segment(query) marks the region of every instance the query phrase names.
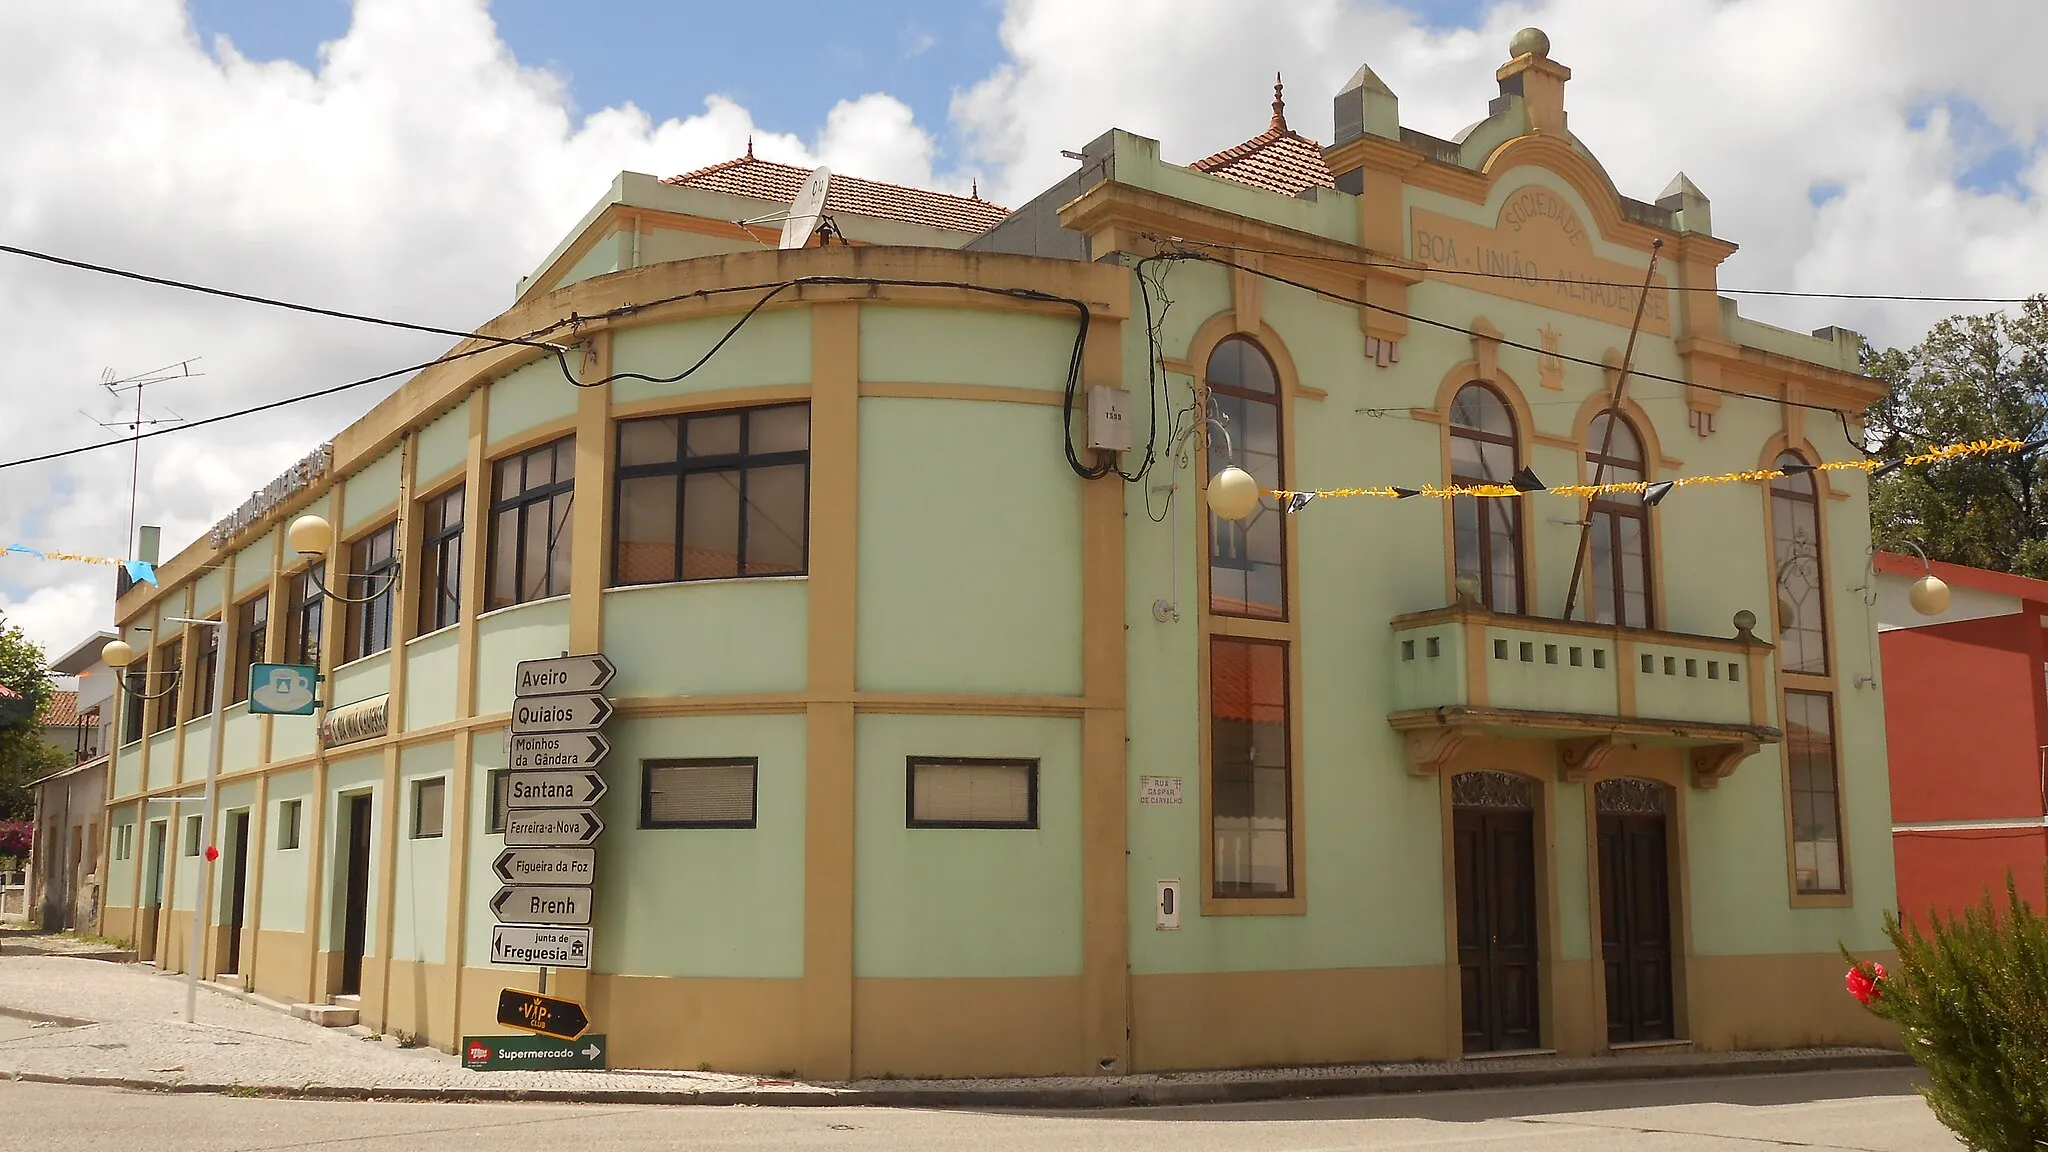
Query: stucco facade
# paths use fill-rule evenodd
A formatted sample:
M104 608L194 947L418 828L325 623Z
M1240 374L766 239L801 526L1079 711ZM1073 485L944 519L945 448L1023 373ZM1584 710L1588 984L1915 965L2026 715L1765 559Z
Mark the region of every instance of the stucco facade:
M572 387L544 348L503 342L425 371L335 438L325 474L219 544L200 540L119 602L120 624L159 669L195 657L164 616L244 618L266 596L265 657L287 660L298 572L283 525L314 512L336 527L326 584L339 589L358 546L391 525L400 565L385 648L355 659L357 622L331 602L318 621L329 708L388 696L386 735L323 748L315 719L226 712L220 861L202 906L198 846L139 798L194 793L213 734L206 718L150 719L114 756L106 932L155 940L158 963L180 969L193 908L220 927L242 877L241 932L211 931L204 966L283 999L324 1001L342 987L351 918L360 918L363 1017L445 1048L490 1031L497 993L534 975L488 964L494 788L518 660L602 650L615 664L591 971L552 978L611 1037L613 1065L798 1071L806 1075L1065 1073L1550 1050L1585 1054L1643 1040L1717 1050L1889 1039L1839 991L1838 942L1868 953L1894 900L1881 700L1853 680L1874 658L1874 632L1852 595L1869 541L1860 471L1711 486L1619 511L1544 492L1492 503L1520 510L1481 564L1457 542L1477 499L1321 497L1286 515L1272 496L1239 533L1201 505L1220 441L1187 415L1198 394L1232 416L1233 454L1281 491L1454 482L1478 383L1512 425L1478 451L1560 484L1580 480L1629 326L1653 242L1663 246L1623 411L1649 481L1853 458L1847 420L1879 393L1856 374L1852 334L1798 335L1741 318L1711 287L1728 253L1689 182L1664 207L1624 200L1562 124L1563 68L1531 50L1503 67L1503 99L1460 143L1404 131L1376 77L1339 95L1327 187L1293 196L1160 161L1157 143L1114 131L1088 148L1081 173L979 237L840 221L850 245L731 252L733 205L627 174L482 336L549 331L586 387ZM629 422L747 415L731 471L769 485L750 455L787 405L807 405L803 448L781 441L772 468L804 468L799 540L691 547L690 515L628 483L670 467ZM669 761L752 765L750 820L662 827L648 780ZM1029 816L939 824L911 793L923 765L1026 771ZM1653 960L1617 960L1601 928L1608 829L1644 830L1630 890L1669 917ZM1526 956L1460 931L1468 827L1502 855ZM1647 528L1605 616L1589 575L1561 620L1585 519ZM1129 390L1136 447L1096 479L1081 411L1091 385ZM508 551L507 462L546 506L561 555ZM1478 247L1576 281L1569 284L1459 274ZM1662 1019L1614 1019L1620 979L1658 981ZM420 785L439 781L446 831L420 835ZM766 294L786 284L701 370L675 381ZM1801 707L1798 771L1784 756L1788 689ZM1825 640L1790 671L1776 639ZM345 864L356 818L368 817L367 859ZM1833 823L1806 818L1824 783ZM1160 884L1185 894L1166 925Z

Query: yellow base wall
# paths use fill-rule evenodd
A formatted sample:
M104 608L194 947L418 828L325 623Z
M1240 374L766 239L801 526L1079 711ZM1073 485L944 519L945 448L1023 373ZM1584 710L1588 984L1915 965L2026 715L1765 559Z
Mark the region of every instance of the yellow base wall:
M1847 994L1842 981L1848 966L1839 955L1826 953L1764 956L1690 956L1691 1037L1698 1049L1711 1051L1776 1049L1855 1044L1897 1049L1902 1047L1896 1028L1870 1013ZM1897 958L1889 953L1874 953L1864 958L1890 962Z
M376 1019L386 1034L409 1034L422 1043L446 1050L457 1045L459 1037L446 1034L453 1020L453 1000L455 992L455 970L452 966L397 960L391 964L387 1010ZM367 960L365 983L369 980Z
M1082 985L1080 978L856 979L854 986L854 1076L896 1075L921 1077L1081 1074L1094 1069L1081 1047Z
M133 947L135 940L134 928L135 909L131 907L107 906L100 910L99 936Z
M258 937L253 967L253 990L264 996L289 1003L305 1002L309 985L310 944L308 936L302 932L260 931Z
M1444 967L1432 967L1158 975L1132 978L1132 1058L1134 1070L1149 1071L1296 1065L1447 1058L1454 1035L1444 1016L1449 1004Z

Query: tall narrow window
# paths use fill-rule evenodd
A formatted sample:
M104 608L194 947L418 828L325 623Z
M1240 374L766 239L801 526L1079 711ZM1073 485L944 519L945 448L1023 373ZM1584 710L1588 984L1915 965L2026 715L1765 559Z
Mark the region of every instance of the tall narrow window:
M141 738L144 731L146 702L142 697L148 693L148 678L144 671L129 671L123 677L126 696L121 703L122 719L122 743L131 743Z
M363 537L351 546L346 596L353 601L366 601L348 604L347 626L344 660L355 660L387 650L391 644L398 564L396 545L396 523Z
M1773 480L1770 491L1780 668L1788 672L1824 674L1828 671L1823 566L1820 554L1819 498L1812 468L1794 452L1780 455L1775 467L1806 469Z
M612 584L624 585L739 577L797 575L806 572L810 406L799 404L723 412L622 421L618 425Z
M1640 628L1652 627L1651 564L1648 511L1639 493L1616 493L1597 496L1590 502L1590 573L1587 606L1593 621ZM1593 420L1587 443L1588 484L1596 474L1602 484L1643 482L1648 477L1641 439L1627 419L1602 413Z
M485 607L496 608L567 594L570 588L571 510L574 494L574 437L567 437L496 462L493 468L490 547Z
M214 702L215 683L218 672L220 629L207 625L197 625L194 634L194 658L191 674L193 679L192 690L188 695L190 709L187 720L203 718L211 714Z
M459 485L450 491L423 501L421 509L424 516L418 630L422 635L459 622L461 587L461 546L464 517L465 488Z
M172 728L178 717L178 707L183 681L181 673L181 641L172 641L158 649L154 679L163 695L155 700L155 721L152 731L159 732Z
M1785 726L1793 831L1795 889L1802 894L1841 893L1844 889L1837 765L1832 731L1831 700L1828 694L1791 690L1785 692Z
M1520 561L1522 501L1518 498L1460 496L1452 499L1455 568L1458 576L1477 581L1480 601L1495 611L1518 614L1525 610ZM1451 482L1455 485L1508 485L1517 465L1518 435L1512 414L1502 397L1487 384L1467 383L1455 396L1450 414Z
M1263 490L1275 490L1283 485L1280 394L1272 362L1261 347L1247 338L1230 337L1221 342L1210 355L1204 374L1213 413L1223 421L1224 428L1209 427L1208 466L1212 473L1230 462L1252 475ZM1210 610L1219 614L1278 620L1286 617L1285 519L1274 499L1263 496L1252 514L1242 521L1230 521L1210 514Z
M284 662L315 666L320 665L321 639L325 599L318 584L324 577L324 564L315 563L293 577L289 587L289 601L285 640Z
M229 686L229 703L240 703L248 697L250 668L253 664L265 662L269 621L268 594L263 593L245 602L236 610L234 659Z
M1287 647L1281 643L1212 636L1210 656L1210 778L1213 848L1213 891L1218 897L1285 896L1292 894L1291 812Z

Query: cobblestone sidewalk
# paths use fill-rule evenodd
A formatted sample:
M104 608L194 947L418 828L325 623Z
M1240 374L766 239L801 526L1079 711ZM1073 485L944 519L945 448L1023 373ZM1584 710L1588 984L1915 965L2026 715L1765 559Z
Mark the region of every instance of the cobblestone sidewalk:
M0 1078L111 1085L160 1090L345 1097L665 1103L852 1104L1061 1108L1230 1101L1536 1084L1901 1066L1903 1055L1879 1049L1827 1049L1766 1053L1669 1054L1595 1058L1547 1058L1090 1077L931 1081L899 1080L817 1084L736 1075L674 1071L555 1071L471 1072L452 1056L429 1049L406 1049L355 1030L328 1029L201 987L193 1025L182 1023L185 982L142 965L116 964L59 956L0 955L0 1015L44 1023L0 1032Z

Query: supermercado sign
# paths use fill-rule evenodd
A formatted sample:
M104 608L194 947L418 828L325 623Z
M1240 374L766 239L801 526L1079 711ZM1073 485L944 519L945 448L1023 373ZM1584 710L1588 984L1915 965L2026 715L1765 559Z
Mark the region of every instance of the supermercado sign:
M263 488L253 493L243 504L214 526L209 535L211 546L218 548L289 499L326 475L332 464L332 442L321 445Z
M1644 269L1600 257L1593 252L1592 234L1565 197L1547 186L1525 185L1506 196L1492 227L1416 208L1410 214L1412 258L1428 267L1462 273L1449 279L1457 285L1627 327L1633 322ZM1667 280L1660 271L1643 312L1643 331L1657 335L1670 334L1670 296Z

